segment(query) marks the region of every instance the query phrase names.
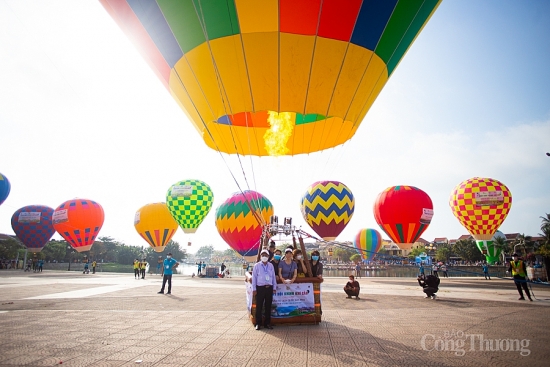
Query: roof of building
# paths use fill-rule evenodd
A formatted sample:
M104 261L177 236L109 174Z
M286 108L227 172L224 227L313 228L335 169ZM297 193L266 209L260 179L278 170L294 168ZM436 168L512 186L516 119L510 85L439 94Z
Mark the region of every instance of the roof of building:
M460 240L465 240L471 238L472 236L468 234L469 235L462 235L457 239Z
M434 242L439 243L444 242L448 242L448 239L446 237L442 237L440 238L436 238L435 237Z
M518 238L520 234L518 233L511 233L509 234L505 234L506 240L513 240Z

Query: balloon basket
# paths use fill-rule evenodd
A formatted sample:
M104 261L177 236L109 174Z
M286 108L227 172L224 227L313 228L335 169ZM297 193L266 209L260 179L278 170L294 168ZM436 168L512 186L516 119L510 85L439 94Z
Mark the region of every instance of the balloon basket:
M318 324L321 322L322 309L321 311L321 301L320 286L323 281L318 278L305 277L303 278L297 278L293 284L289 284L277 283L277 294L289 294L301 289L299 296L304 297L305 303L311 305L308 312L301 314L297 308L290 312L286 312L293 307L284 303L284 299L276 306L276 300L277 296L274 296L274 303L272 310L271 325L278 325L285 324L289 325ZM256 301L252 294L252 286L250 282L251 278L247 276L247 301L252 301L248 305L249 317L252 324L256 326L256 320L255 316L256 310ZM309 303L307 299L310 287L313 293L313 297L309 297ZM279 310L285 310L285 312L279 312Z

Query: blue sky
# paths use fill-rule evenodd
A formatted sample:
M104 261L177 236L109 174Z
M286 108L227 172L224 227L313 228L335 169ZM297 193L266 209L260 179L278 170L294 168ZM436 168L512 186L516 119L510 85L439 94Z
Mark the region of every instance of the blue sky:
M338 180L349 186L356 199L356 213L338 240L351 240L360 228L377 228L371 209L377 194L390 185L414 185L428 193L434 202L434 220L422 237L428 240L438 237L456 238L466 233L448 207L449 194L456 184L473 176L492 177L506 184L513 194L512 210L500 230L506 233L517 232L534 235L540 232L540 216L550 212L550 157L544 156L550 149L550 1L502 1L444 0L389 80L354 137L341 147L308 156L242 159L249 186L270 198L279 217L292 216L295 224L312 233L300 216L299 201L308 185L319 180ZM147 245L133 228L134 212L147 203L163 201L168 187L181 179L198 178L210 184L215 194L214 207L193 238L179 231L174 239L183 244L192 241L191 253L201 245L213 244L218 250L227 248L214 226L214 209L238 189L230 173L231 169L242 188L247 188L236 156L221 156L204 145L186 117L98 1L0 1L0 170L12 182L12 194L0 208L0 233L13 233L9 220L14 212L24 205L39 204L55 207L73 197L92 198L103 205L107 218L100 234L137 246Z

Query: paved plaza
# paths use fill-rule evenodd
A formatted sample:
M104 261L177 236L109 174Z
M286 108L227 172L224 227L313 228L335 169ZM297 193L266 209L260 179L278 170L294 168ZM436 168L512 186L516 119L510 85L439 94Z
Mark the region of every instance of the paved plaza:
M550 337L549 326L550 286L534 285L535 302L519 301L514 284L508 280L469 278L442 279L437 300L425 299L414 278L358 278L361 285L361 300L346 299L342 289L346 278L327 278L322 286L323 321L318 325L275 326L274 330L255 330L247 315L245 289L242 278L222 279L201 279L175 275L172 295L157 295L161 282L160 276L149 275L145 280L135 280L133 274L89 274L47 271L39 274L0 270L0 366L200 366L516 366L550 366Z

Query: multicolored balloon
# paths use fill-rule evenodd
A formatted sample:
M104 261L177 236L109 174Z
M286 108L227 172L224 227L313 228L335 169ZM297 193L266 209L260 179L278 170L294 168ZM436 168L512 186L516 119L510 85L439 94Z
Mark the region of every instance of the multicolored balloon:
M387 188L378 195L375 201L373 210L376 221L380 227L401 249L410 250L412 246L428 227L434 214L433 209L433 204L431 198L422 190L412 186L405 186L401 185Z
M250 190L235 193L216 209L216 226L220 235L229 246L242 256L248 257L258 255L259 243L262 233L262 228L263 224L267 223L274 212L273 206L267 198L258 192Z
M134 222L135 229L146 242L157 252L162 252L165 248L167 244L176 232L179 224L174 220L165 203L152 203L142 207L135 213Z
M376 229L361 229L357 234L354 239L354 245L361 255L364 261L368 261L372 260L374 256L380 249L382 245L382 238L380 233Z
M39 205L30 205L19 209L12 215L11 222L12 228L17 236L29 251L34 253L39 252L44 248L55 232L52 221L54 209L47 206Z
M342 232L353 216L355 205L354 197L350 189L342 183L337 181L319 181L310 185L301 200L301 211L304 219L314 231L326 241L332 241Z
M498 261L501 249L493 246L493 237L497 230L504 221L510 211L512 203L512 196L510 191L504 184L497 180L490 178L485 178L475 177L464 181L457 185L451 193L449 204L454 215L474 238L480 251L485 254L487 262L492 263Z
M78 252L89 251L98 235L104 221L104 212L101 205L92 200L86 199L72 199L61 204L54 212L52 218L54 229Z
M272 1L167 1L99 0L106 10L133 42L167 89L185 111L207 146L220 152L256 155L305 154L341 145L351 138L395 69L442 0L411 1L312 0Z
M180 226L185 233L195 233L197 229L209 212L213 204L214 196L210 186L204 182L199 180L190 179L177 182L168 189L166 196L166 204L168 209L172 216Z
M10 182L9 181L6 176L5 176L0 173L0 205L4 202L9 195L11 188Z

